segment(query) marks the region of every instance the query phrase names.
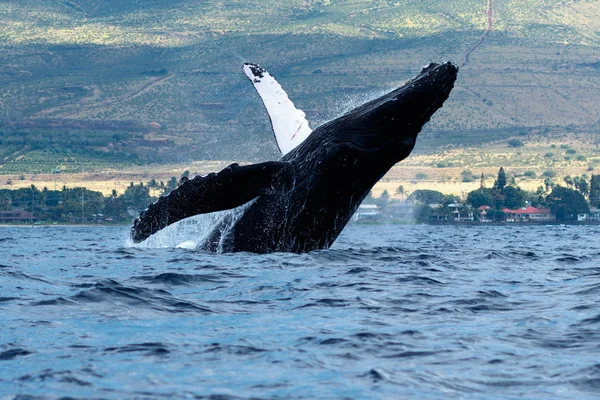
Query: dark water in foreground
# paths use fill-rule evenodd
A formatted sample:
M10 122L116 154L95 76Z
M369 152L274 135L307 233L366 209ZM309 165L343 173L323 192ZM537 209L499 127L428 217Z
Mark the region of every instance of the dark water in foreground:
M126 228L0 228L0 398L24 395L45 397L144 398L172 397L267 398L590 398L600 394L600 227L588 226L516 227L349 226L332 250L302 255L205 254L183 249L141 249L125 247Z

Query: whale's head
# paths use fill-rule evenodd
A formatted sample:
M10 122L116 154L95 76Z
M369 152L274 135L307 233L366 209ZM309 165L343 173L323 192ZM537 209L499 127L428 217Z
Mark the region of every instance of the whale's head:
M413 149L417 136L423 126L448 98L456 80L459 67L449 62L441 65L432 63L422 69L419 75L409 81L404 85L380 97L370 101L350 111L344 115L326 124L334 128L335 134L334 141L338 143L348 145L366 152L375 151L381 156L388 156L390 163L395 163L407 157Z

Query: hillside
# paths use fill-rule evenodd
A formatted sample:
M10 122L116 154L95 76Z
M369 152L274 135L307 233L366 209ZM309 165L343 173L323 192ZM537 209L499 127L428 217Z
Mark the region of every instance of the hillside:
M600 8L597 1L502 0L348 1L320 0L290 1L276 7L266 1L203 2L194 0L146 0L142 1L92 0L57 1L26 0L0 3L0 137L0 173L45 172L57 167L67 172L90 171L118 165L123 166L208 159L256 160L278 156L262 104L241 72L242 61L257 62L268 68L286 89L298 107L304 109L314 126L361 102L404 82L430 61L453 60L462 67L455 91L421 136L416 152L430 153L446 147L476 146L493 141L496 146L515 136L527 143L570 134L587 135L592 146L597 145L600 129L600 106L597 100L600 87Z

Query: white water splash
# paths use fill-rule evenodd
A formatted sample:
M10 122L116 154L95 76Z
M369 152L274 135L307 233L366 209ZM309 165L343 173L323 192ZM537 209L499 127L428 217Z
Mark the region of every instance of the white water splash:
M126 247L145 248L180 248L184 249L195 250L206 241L215 228L224 221L229 221L223 228L224 232L228 231L241 216L248 207L255 202L256 198L247 203L234 209L221 211L207 214L201 214L177 222L159 231L141 243L135 243L129 238L126 242Z
M182 220L167 227L159 231L141 243L133 243L130 239L126 245L133 247L140 248L181 248L194 249L205 240L217 224L225 218L233 210L229 210L214 213L199 215Z

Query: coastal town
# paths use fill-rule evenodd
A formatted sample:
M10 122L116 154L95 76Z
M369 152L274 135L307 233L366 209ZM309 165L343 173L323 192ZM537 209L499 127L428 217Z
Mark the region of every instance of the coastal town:
M461 196L445 194L432 189L421 189L410 192L401 185L397 189L394 198L385 190L378 198L369 194L352 217L352 221L358 223L415 223L438 224L450 223L459 224L528 223L568 223L591 224L600 223L600 175L573 177L566 176L563 180L564 186L548 178L535 192L521 189L501 167L492 187L486 187L482 176L479 188ZM139 213L160 196L168 193L179 185L178 178L172 177L166 183L152 179L145 183L131 184L120 194L115 190L107 196L100 192L80 187L74 188L63 187L59 190L40 189L34 186L16 189L0 189L0 224L26 225L31 224L82 224L91 225L129 224ZM190 174L186 170L180 179L186 179Z
M474 210L460 203L452 203L447 205L445 211L443 204L427 204L434 212L428 216L427 220L418 221L424 223L492 223L496 222L507 223L551 223L557 221L556 215L548 208L538 208L528 205L515 210L506 208L501 211L505 214L501 220L494 219L487 213L493 209L489 206L481 206ZM403 203L395 203L388 206L385 210L381 207L374 204L362 204L354 215L354 222L377 221L387 221L391 220L404 223L416 222L418 217L419 205L408 201ZM577 213L577 219L571 219L570 222L600 222L600 208L591 208L589 213Z
M499 223L529 223L533 224L570 223L588 224L600 223L600 176L565 177L563 186L548 180L534 192L522 190L513 182L508 184L505 170L501 167L492 188L486 188L482 175L480 188L462 197L444 194L434 190L417 190L408 195L404 187L398 187L396 193L402 195L400 200L390 198L389 193L384 191L378 199L369 195L353 216L353 221L366 223L385 222L410 223L429 223L433 224L448 223L482 224Z

